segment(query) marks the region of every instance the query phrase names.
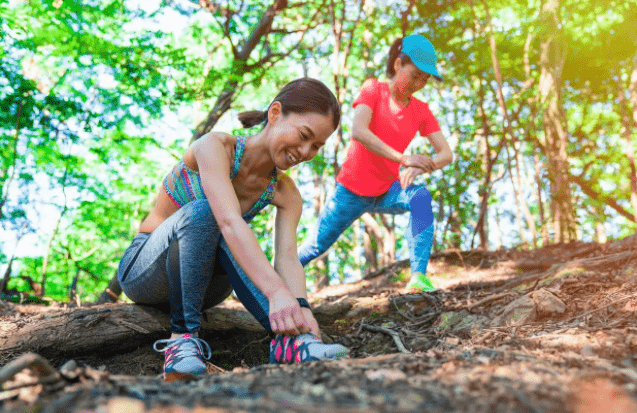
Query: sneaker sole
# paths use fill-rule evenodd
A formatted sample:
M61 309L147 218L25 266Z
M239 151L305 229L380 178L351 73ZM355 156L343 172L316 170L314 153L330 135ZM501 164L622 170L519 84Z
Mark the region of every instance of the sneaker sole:
M194 375L185 373L173 372L172 373L164 374L164 380L167 382L178 381L176 380L184 381L188 381L197 379L198 377Z

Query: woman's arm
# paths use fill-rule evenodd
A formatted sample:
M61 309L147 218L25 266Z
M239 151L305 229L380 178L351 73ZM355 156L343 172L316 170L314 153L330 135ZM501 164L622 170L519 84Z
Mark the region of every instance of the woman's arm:
M274 257L274 269L281 277L296 298L307 298L305 273L298 256L297 247L297 228L302 214L302 199L300 193L291 178L281 173L278 184L276 195L272 202L277 208L274 237L275 252ZM320 336L318 325L310 309L300 308L313 333Z
M202 180L203 189L222 234L236 260L249 277L268 299L270 304L270 321L273 331L281 334L296 335L309 329L303 317L298 303L289 290L285 283L270 264L260 247L256 237L241 215L240 205L229 177L230 165L230 155L221 138L208 135L201 138L199 143L192 148Z
M371 151L390 160L400 163L405 166L421 167L424 171L433 167L427 158L417 154L407 156L392 148L375 135L369 128L370 123L373 115L373 109L364 104L358 104L355 109L352 130L352 138L354 139Z
M435 169L441 169L445 166L452 162L453 158L453 154L446 139L443 134L439 131L438 131L426 136L433 146L437 154L432 158L435 165Z

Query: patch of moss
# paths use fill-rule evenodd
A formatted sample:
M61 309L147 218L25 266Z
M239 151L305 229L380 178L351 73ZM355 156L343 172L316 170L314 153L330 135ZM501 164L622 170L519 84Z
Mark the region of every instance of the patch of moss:
M558 279L571 277L586 272L586 270L582 268L578 267L571 268L566 268L558 272L554 275L547 278L539 282L539 285L544 285Z
M624 273L627 277L632 278L636 276L637 276L637 268L631 265L624 270Z
M408 271L404 270L403 271L399 271L395 273L396 275L389 278L388 281L390 283L405 282L410 278L410 274Z

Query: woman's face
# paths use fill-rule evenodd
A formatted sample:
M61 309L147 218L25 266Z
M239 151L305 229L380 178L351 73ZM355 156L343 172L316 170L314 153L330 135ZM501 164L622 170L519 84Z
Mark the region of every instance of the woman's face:
M410 95L422 89L426 85L430 75L420 70L414 65L410 63L404 64L400 58L397 58L395 62L395 71L396 73L394 83L397 88L402 92Z
M271 142L271 154L277 168L285 170L295 165L312 159L328 138L334 131L333 123L331 115L310 112L302 113L289 113L283 116L278 101L271 105L269 113L274 108L274 115L269 117L268 122L271 126L270 133L272 137Z

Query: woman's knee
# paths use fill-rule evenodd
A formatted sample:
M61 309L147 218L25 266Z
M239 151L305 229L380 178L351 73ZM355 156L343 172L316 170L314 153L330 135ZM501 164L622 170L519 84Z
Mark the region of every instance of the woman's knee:
M414 209L414 206L419 207L417 208L427 207L431 209L432 199L431 193L424 186L414 192L410 200L410 204Z
M177 224L179 229L190 229L200 231L205 231L217 228L217 224L209 204L207 200L203 199L204 200L195 200L185 205L177 212L180 216Z
M426 188L422 187L415 192L411 198L410 203L410 208L412 216L412 229L415 236L433 223L432 197L430 193Z

